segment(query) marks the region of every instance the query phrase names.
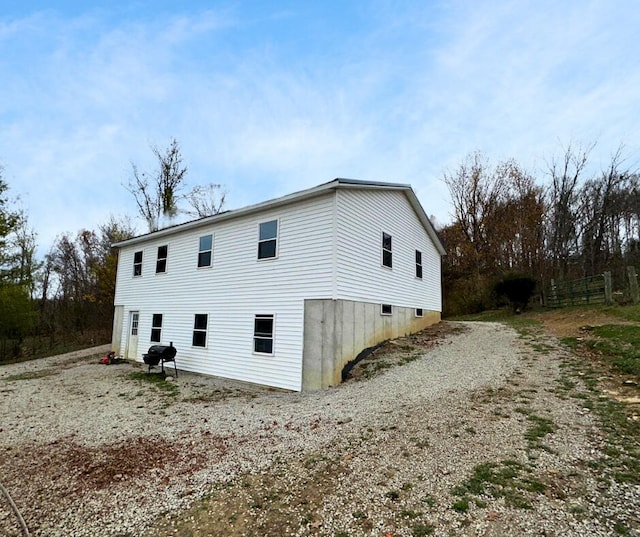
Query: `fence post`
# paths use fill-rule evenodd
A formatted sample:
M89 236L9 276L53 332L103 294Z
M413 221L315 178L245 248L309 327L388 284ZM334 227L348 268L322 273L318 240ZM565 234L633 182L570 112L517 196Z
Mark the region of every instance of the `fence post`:
M627 269L631 299L632 299L633 303L637 304L640 300L640 296L639 291L636 271L634 266L628 266Z
M552 277L550 281L550 286L549 301L551 306L557 306L558 299L557 296L557 291L555 281Z
M570 301L570 305L573 306L574 304L574 296L573 287L573 283L571 280L568 282Z
M610 270L603 273L604 279L605 304L610 305L613 303L612 280Z
M590 297L589 282L589 278L585 276L584 280L585 296L587 305L591 304L590 303Z

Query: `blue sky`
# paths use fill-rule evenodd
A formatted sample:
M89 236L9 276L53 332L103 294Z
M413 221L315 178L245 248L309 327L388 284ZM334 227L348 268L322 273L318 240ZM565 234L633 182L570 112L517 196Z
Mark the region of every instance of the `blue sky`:
M440 224L450 221L449 195L442 181L444 171L455 169L469 152L482 149L493 161L512 157L542 178L546 160L570 142L597 143L592 155L594 164L605 163L621 142L634 162L640 154L640 5L636 0L494 1L196 1L80 2L0 2L0 161L13 195L19 195L45 252L59 233L96 228L111 216L136 215L134 200L123 186L131 175L131 161L143 170L154 168L150 144L164 148L174 136L179 142L189 170L189 184L221 183L226 186L230 210L341 177L411 183L428 213Z

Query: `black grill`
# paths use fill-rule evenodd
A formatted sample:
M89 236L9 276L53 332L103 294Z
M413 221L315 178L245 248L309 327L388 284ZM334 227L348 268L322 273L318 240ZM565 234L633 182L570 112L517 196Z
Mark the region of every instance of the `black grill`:
M177 379L177 370L175 358L177 350L171 341L170 345L153 345L149 348L147 353L143 354L143 362L148 365L148 373L151 373L151 368L161 363L162 374L165 374L164 367L164 362L173 362L174 364L175 375Z

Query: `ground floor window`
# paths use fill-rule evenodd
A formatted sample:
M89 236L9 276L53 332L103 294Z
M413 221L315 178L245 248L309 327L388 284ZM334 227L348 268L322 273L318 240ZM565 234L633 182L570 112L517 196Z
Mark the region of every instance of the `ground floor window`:
M415 312L415 316L418 317L423 317L423 309L421 308L416 308Z
M153 342L161 342L161 334L163 315L161 314L153 314L152 321L152 325L150 341Z
M381 307L381 314L384 315L392 315L393 309L392 310L392 305L388 304L382 304Z
M194 325L192 341L192 345L196 347L206 347L207 333L208 318L208 314L195 314L194 321Z
M273 354L274 315L268 314L260 314L255 316L254 323L254 352L265 354Z

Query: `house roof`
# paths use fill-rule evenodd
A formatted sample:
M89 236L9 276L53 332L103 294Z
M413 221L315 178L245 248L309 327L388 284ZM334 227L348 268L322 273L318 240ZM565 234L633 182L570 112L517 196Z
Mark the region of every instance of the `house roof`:
M343 189L382 190L398 190L404 192L416 214L441 255L445 254L444 248L431 222L410 185L386 182L378 182L341 178L336 179L320 185L277 198L238 209L226 211L210 216L168 227L113 244L114 247L122 247L132 245L152 239L168 236L185 231L275 208L292 203L312 198L323 194L331 190Z

